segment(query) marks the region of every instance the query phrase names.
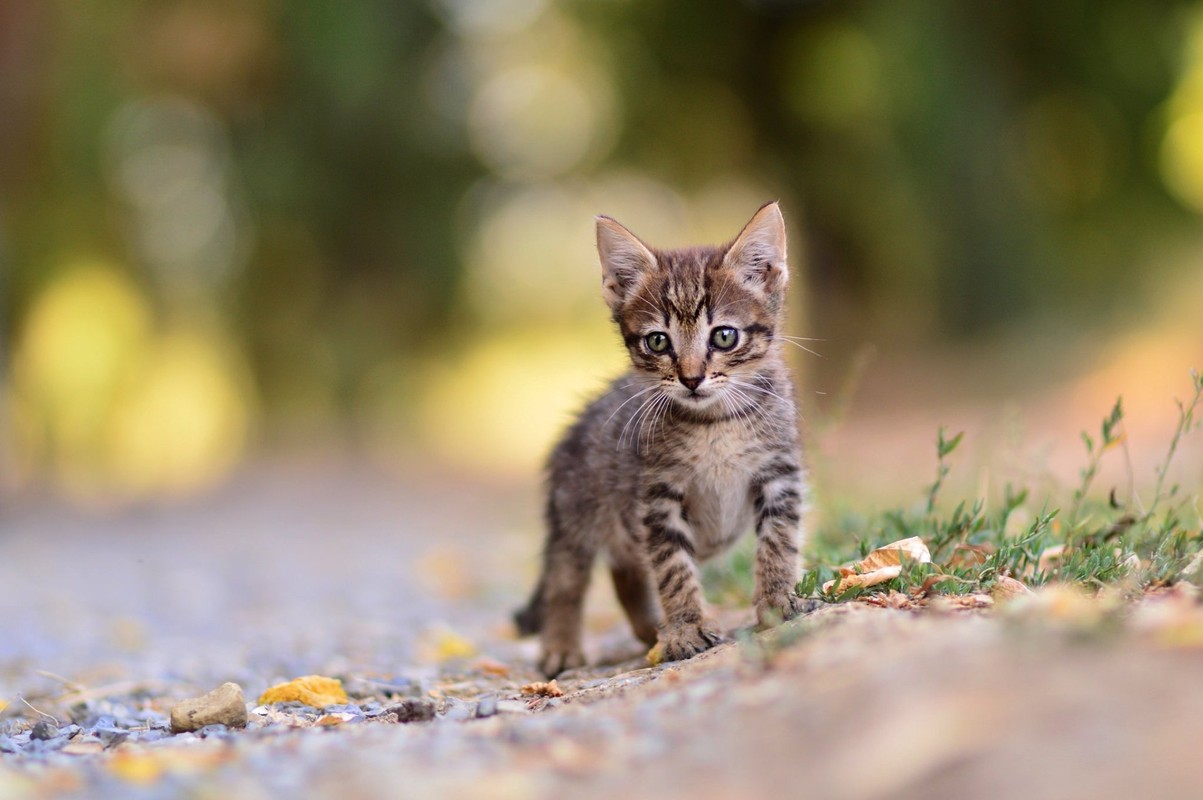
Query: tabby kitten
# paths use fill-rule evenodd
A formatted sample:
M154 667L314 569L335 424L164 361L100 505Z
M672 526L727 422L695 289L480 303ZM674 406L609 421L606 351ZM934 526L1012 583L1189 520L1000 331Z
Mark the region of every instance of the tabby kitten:
M650 646L658 640L665 660L686 659L719 643L723 635L704 610L697 563L727 549L748 529L756 530L755 607L761 625L795 617L804 603L795 595L806 481L800 453L793 388L779 338L788 279L785 224L776 202L762 207L728 246L655 251L612 218L597 217L597 242L603 273L603 294L628 350L633 368L588 406L552 452L548 467L547 535L542 574L529 604L514 615L521 634L541 632L540 669L549 676L584 664L581 639L583 601L595 556L606 551L616 592L637 636Z

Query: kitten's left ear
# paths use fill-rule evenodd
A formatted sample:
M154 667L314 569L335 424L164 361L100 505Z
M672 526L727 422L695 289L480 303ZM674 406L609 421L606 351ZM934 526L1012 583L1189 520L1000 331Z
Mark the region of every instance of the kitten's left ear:
M735 271L743 284L754 290L771 296L780 294L788 283L787 249L785 223L777 202L771 202L762 207L747 224L728 249L723 261L723 267Z

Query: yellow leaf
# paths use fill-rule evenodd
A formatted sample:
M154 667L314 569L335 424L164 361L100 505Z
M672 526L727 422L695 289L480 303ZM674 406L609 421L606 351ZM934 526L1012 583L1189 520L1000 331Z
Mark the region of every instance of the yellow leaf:
M328 706L345 704L349 701L340 680L322 676L311 675L302 677L269 688L261 695L258 702L264 704L296 701L315 708L324 708Z
M911 560L922 563L930 563L931 559L930 552L920 537L911 537L882 546L874 550L858 563L840 569L839 590L843 591L856 587L868 587L880 584L897 577L901 574L904 561ZM831 580L823 584L823 591L830 591L837 581Z
M440 628L427 633L419 646L420 656L425 660L441 663L454 660L471 658L477 654L477 649L474 644L462 636L447 628Z
M7 708L8 704L7 702L1 699L0 700L0 712L2 712Z
M162 763L158 758L144 753L124 751L117 751L109 762L109 769L117 777L130 783L145 785L156 782L161 776L164 770Z

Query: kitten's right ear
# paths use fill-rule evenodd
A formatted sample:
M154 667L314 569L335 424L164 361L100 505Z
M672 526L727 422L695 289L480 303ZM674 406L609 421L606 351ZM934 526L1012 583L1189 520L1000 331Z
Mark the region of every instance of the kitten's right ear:
M596 216L596 235L603 276L603 296L611 310L617 312L625 300L639 283L642 276L657 267L656 258L650 250L638 237L610 217Z

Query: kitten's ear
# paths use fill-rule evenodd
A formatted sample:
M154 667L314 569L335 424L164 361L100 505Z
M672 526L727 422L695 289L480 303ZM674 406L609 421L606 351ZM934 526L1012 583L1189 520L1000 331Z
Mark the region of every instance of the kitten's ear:
M613 219L605 216L597 216L596 221L596 235L603 276L602 282L604 299L612 311L617 312L624 301L638 284L643 275L657 268L656 258L650 250L639 238Z
M762 207L747 224L728 249L723 261L723 267L735 271L743 283L754 290L770 295L775 295L783 291L788 282L787 248L785 223L777 202L772 202Z

